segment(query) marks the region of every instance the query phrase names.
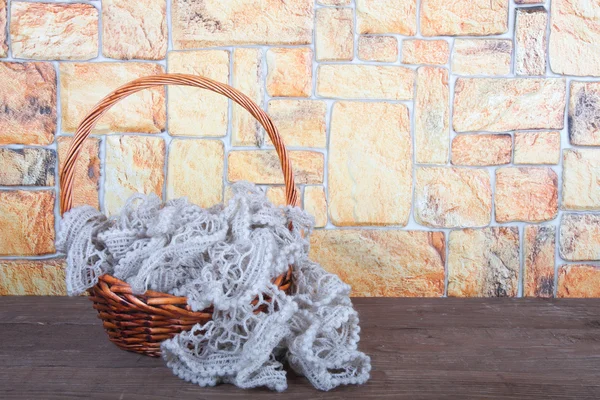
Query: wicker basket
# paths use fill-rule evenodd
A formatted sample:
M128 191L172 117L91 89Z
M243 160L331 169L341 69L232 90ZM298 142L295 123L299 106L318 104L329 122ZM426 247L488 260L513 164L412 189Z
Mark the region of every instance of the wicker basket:
M131 288L127 283L109 275L105 275L99 278L98 284L90 290L89 298L97 311L110 340L122 349L156 357L160 355L160 343L183 331L189 330L197 323L207 323L212 317L212 306L200 312L191 311L185 297L178 297L164 293L148 291L142 295L133 294ZM143 89L166 85L176 85L191 86L210 90L230 98L243 107L260 122L268 134L281 161L286 189L286 200L288 205L297 205L298 196L289 157L277 129L268 115L248 97L230 86L199 76L179 74L163 74L140 78L122 86L101 100L79 125L74 138L70 146L60 178L61 192L61 214L71 209L74 171L77 158L86 139L99 119L115 104L120 100ZM289 291L292 281L291 266L287 272L272 280L281 290Z

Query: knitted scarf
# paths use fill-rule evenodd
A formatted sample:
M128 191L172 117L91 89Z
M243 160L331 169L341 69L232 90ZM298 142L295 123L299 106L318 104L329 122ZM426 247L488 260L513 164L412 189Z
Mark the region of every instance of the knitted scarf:
M135 294L153 290L187 297L188 305L196 312L214 304L213 319L162 343L161 348L164 360L177 376L202 386L230 383L242 388L265 386L273 390L284 391L287 385L283 363L287 362L294 371L305 376L319 390L329 390L343 384L362 384L369 378L370 358L356 349L359 339L359 320L349 297L350 287L308 258L309 237L314 224L312 217L297 207L276 207L267 200L262 190L247 182L233 185L233 197L226 204L205 209L189 203L183 198L162 203L155 195L134 195L127 202L119 216L108 218L90 206L76 207L64 215L57 241L57 248L67 255L66 283L69 295L78 295L95 285L102 274L110 274L130 284ZM272 278L285 272L290 264L293 268L294 284L292 293L287 295L271 282Z

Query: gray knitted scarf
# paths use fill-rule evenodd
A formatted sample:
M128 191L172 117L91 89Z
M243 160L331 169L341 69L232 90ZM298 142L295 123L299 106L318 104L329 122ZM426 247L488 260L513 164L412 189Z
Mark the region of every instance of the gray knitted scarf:
M286 361L296 372L305 376L319 390L329 390L343 384L361 384L367 381L371 367L369 357L357 350L359 335L358 317L349 297L350 288L337 277L308 259L309 237L314 224L312 217L299 208L274 206L266 198L263 192L252 184L245 182L233 185L234 196L227 204L204 209L179 198L162 204L157 196L133 195L119 216L108 218L90 206L78 207L65 214L57 242L58 249L67 254L66 286L70 295L78 295L95 285L102 274L110 274L130 284L134 293L142 294L148 289L187 297L189 306L196 312L214 304L213 320L161 343L163 358L177 376L202 386L230 383L242 388L264 386L281 392L287 388L286 375L282 365ZM289 265L293 265L294 283L293 293L287 295L270 282L272 278L285 272ZM266 308L265 312L255 312L260 308Z

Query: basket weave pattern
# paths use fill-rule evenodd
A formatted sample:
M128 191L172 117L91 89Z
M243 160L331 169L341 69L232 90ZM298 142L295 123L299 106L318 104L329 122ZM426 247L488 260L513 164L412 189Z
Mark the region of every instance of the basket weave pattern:
M160 292L148 291L142 295L134 294L127 283L109 275L105 275L99 278L98 284L91 289L89 298L97 311L110 340L122 349L156 357L160 355L160 343L183 331L189 330L197 323L205 323L212 320L212 307L198 312L192 311L187 304L187 299ZM140 78L120 87L100 101L79 125L66 157L65 163L60 177L61 193L61 214L71 209L74 173L76 161L84 143L98 120L115 104L122 99L143 89L166 85L184 85L210 90L228 97L243 107L255 117L265 129L273 144L281 162L286 190L286 201L288 205L298 205L298 194L295 186L291 162L277 129L268 115L248 97L230 86L199 76L180 74L162 74ZM292 271L291 266L287 272L272 280L281 290L288 291L292 284Z

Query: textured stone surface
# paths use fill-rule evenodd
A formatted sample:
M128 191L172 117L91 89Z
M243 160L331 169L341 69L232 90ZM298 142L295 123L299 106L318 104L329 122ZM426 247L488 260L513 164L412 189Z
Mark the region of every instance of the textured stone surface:
M352 8L321 8L316 10L316 24L315 45L316 59L320 61L329 61L352 60L354 53L354 16Z
M420 67L417 71L417 90L414 108L415 118L415 155L417 163L434 164L444 164L448 162L448 153L450 136L449 123L449 99L448 70L444 68L430 67Z
M53 142L56 125L57 111L56 113L57 93L56 73L51 63L36 62L26 63L0 62L0 145L9 144L26 144L47 145Z
M600 210L600 149L567 149L563 151L563 177L562 198L561 207L565 209L574 210Z
M268 106L268 112L277 127L282 138L286 146L296 146L326 148L326 120L327 106L324 101L314 100L270 100ZM270 139L266 138L267 142L270 143Z
M317 0L317 3L322 5L335 6L342 6L351 4L351 0Z
M420 25L421 33L425 36L456 35L489 35L505 33L508 29L508 0L457 0L449 2L445 0L422 0L420 11Z
M55 295L66 296L65 273L66 264L64 259L48 259L46 260L0 260L0 296L15 295Z
M514 0L515 4L542 4L546 1L544 0Z
M560 132L556 131L548 132L515 132L514 159L514 164L558 164L560 160L560 155L561 141Z
M381 296L396 297L439 297L443 295L444 284L445 241L443 232L404 231L396 230L348 230L316 230L311 236L311 245L310 258L319 263L328 271L336 274L345 282L351 285L352 289L351 295L361 297Z
M385 36L363 35L359 37L358 44L358 58L365 61L390 62L395 62L398 58L398 40L392 36Z
M11 17L10 30L12 55L17 58L44 60L87 60L98 56L98 11L93 5L80 3L64 3L58 4L22 2L11 2Z
M186 0L173 0L171 8L172 36L174 49L187 49L217 46L252 44L264 44L268 45L287 44L308 44L312 42L314 18L313 13L314 0L304 0L285 1L277 0L229 0L225 2L221 0L192 1Z
M600 297L600 265L571 264L573 265L561 265L558 272L558 278L557 297L564 298L596 298Z
M524 274L523 295L529 297L554 297L555 246L556 226L549 226L527 225L524 230L523 248L524 268Z
M449 238L448 273L448 296L455 297L513 297L517 295L518 281L520 265L519 250L519 233L517 227L492 227L481 229L469 229L450 232Z
M562 216L560 224L560 249L561 259L572 261L581 261L596 260L600 261L600 214L577 214L567 213Z
M178 86L170 85L168 89L168 106L169 134L176 136L207 136L214 137L225 136L227 132L228 116L228 100L225 96L206 90L193 87ZM184 73L204 76L222 83L229 83L229 50L202 50L198 51L176 52L168 52L168 73Z
M306 186L304 192L304 208L307 212L315 217L315 227L318 228L324 227L327 223L327 201L325 191L323 186Z
M266 196L268 200L272 203L277 206L286 206L285 186L269 186L266 191Z
M328 160L328 177L329 213L332 223L338 226L367 225L407 225L411 204L412 150L408 111L405 105L380 102L336 102L333 107Z
M167 200L186 196L190 202L205 208L210 207L223 201L224 153L224 147L222 142L217 140L190 140L174 139L169 146L167 185Z
M511 162L512 148L512 139L510 135L506 134L462 134L455 137L452 142L452 164L456 165L471 166L484 166L508 164Z
M312 50L309 48L272 48L267 51L267 64L268 72L266 80L266 87L269 95L275 97L279 96L294 97L306 97L310 96L312 87Z
M55 236L54 206L55 200L54 191L49 190L37 191L20 191L0 191L0 239L0 256L25 256L49 254L55 252L54 242Z
M515 221L539 222L554 219L558 211L558 176L550 167L504 167L496 170L495 209L496 221L500 223Z
M125 63L61 63L59 68L60 72L60 82L62 117L62 132L74 133L79 123L92 109L95 104L114 89L139 77L164 73L163 67L157 64L129 62ZM164 87L150 88L127 97L114 106L98 121L92 133L126 132L157 133L165 129L166 113Z
M103 56L120 59L146 59L155 60L164 59L166 55L168 38L168 32L166 16L166 0L138 0L134 1L122 0L102 0L102 25L103 29L102 48Z
M454 129L458 132L477 131L486 131L501 132L511 130L534 129L562 129L564 123L565 97L565 80L549 78L545 79L524 79L459 78L456 83L455 90L453 122Z
M228 155L228 180L231 182L245 180L259 184L284 184L283 175L279 158L274 150L265 151L263 150L231 151ZM318 184L323 183L324 165L324 157L322 153L307 151L288 151L295 177L296 184Z
M546 29L548 21L548 14L544 7L535 7L531 8L521 8L516 10L515 47L516 58L515 65L515 73L519 75L544 75L546 71L546 54L547 44Z
M164 181L165 144L162 138L138 136L109 136L106 140L106 160L104 190L104 210L107 214L112 215L119 212L130 196L136 193L142 193L147 194L154 193L161 197Z
M412 100L415 75L414 71L405 67L393 66L351 65L320 65L318 69L317 92L319 96L335 98L362 99L407 100Z
M414 205L414 214L416 222L422 225L441 228L473 227L484 226L491 222L492 196L490 177L486 170L476 169L441 167L421 167L416 169Z
M448 62L450 50L448 42L444 40L432 40L410 39L406 39L402 41L402 63L407 64L436 64L440 65L445 64Z
M89 138L85 141L76 163L74 175L73 194L73 207L84 205L89 205L99 209L99 195L98 195L100 175L100 168L101 162L99 156L100 139L95 138ZM67 154L72 138L70 137L60 137L56 139L58 143L59 171L62 171Z
M56 155L55 151L50 149L32 148L16 149L0 148L0 186L53 186L55 181L55 171Z
M455 39L454 44L452 58L452 73L460 75L509 75L511 70L512 48L512 40L508 39Z
M568 123L570 142L575 145L592 146L600 146L600 82L589 82L571 81L570 92Z
M233 65L232 86L241 91L252 99L257 105L262 106L264 94L262 79L264 66L262 61L263 53L261 49L255 48L236 48L233 52ZM233 146L258 146L263 144L265 133L260 124L253 116L240 105L232 103L232 137L231 141ZM219 110L220 114L227 109Z
M549 43L549 53L550 67L554 73L561 74L583 76L589 75L594 76L600 76L600 29L598 29L598 20L600 13L600 2L595 1L551 0L551 29Z
M356 8L357 30L359 34L379 34L392 33L410 36L416 34L416 18L417 0L389 0L385 1L375 0L356 0Z
M0 58L7 57L8 51L7 36L7 16L8 12L7 7L7 0L0 0Z

